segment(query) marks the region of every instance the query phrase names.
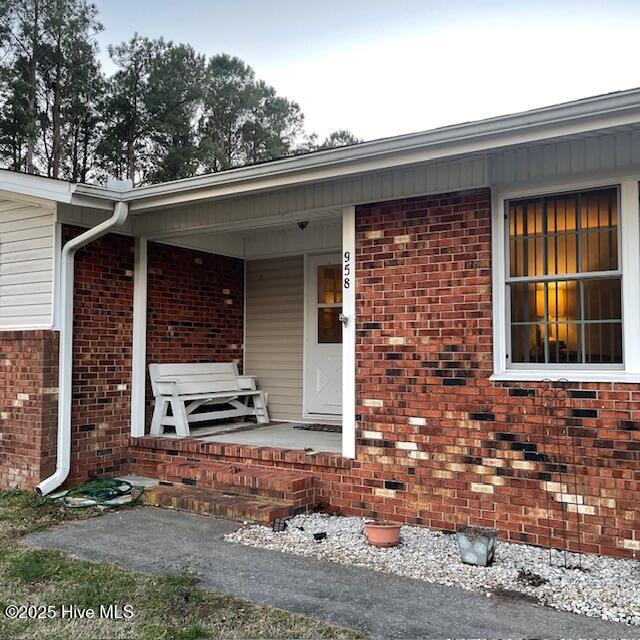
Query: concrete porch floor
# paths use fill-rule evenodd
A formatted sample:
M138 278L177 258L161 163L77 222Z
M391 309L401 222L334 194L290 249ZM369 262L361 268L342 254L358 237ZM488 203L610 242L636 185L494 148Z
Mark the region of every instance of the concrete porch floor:
M264 425L259 425L251 423L244 423L233 425L228 424L211 427L191 428L191 437L210 442L216 442L301 450L310 449L320 452L341 453L342 447L342 433L315 431L294 428L297 423L289 423L281 422ZM164 437L179 437L172 433L165 433Z

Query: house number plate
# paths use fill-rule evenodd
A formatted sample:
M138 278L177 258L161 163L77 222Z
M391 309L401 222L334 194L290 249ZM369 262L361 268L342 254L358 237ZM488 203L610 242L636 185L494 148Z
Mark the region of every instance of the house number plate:
M345 251L343 255L343 288L348 290L351 286L351 251Z

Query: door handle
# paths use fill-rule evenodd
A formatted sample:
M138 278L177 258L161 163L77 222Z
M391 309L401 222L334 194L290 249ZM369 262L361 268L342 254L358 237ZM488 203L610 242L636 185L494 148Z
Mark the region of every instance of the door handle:
M340 313L338 318L341 323L346 327L348 324L349 319L348 316L347 316L342 313Z

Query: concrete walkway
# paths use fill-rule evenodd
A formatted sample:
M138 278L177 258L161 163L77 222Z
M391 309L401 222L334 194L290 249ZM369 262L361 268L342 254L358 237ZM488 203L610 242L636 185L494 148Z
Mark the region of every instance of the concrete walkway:
M141 572L156 574L187 568L200 573L204 587L366 632L376 638L638 638L640 634L637 628L557 611L524 602L498 602L481 594L351 567L223 542L222 537L238 525L227 521L152 508L119 512L38 532L23 539L27 545L61 550L86 560L110 562Z

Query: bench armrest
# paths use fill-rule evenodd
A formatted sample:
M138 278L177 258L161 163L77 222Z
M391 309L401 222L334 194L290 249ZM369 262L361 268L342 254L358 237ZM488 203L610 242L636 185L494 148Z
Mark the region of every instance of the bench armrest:
M256 376L246 375L239 375L237 379L238 385L240 389L245 390L257 390L256 383Z

